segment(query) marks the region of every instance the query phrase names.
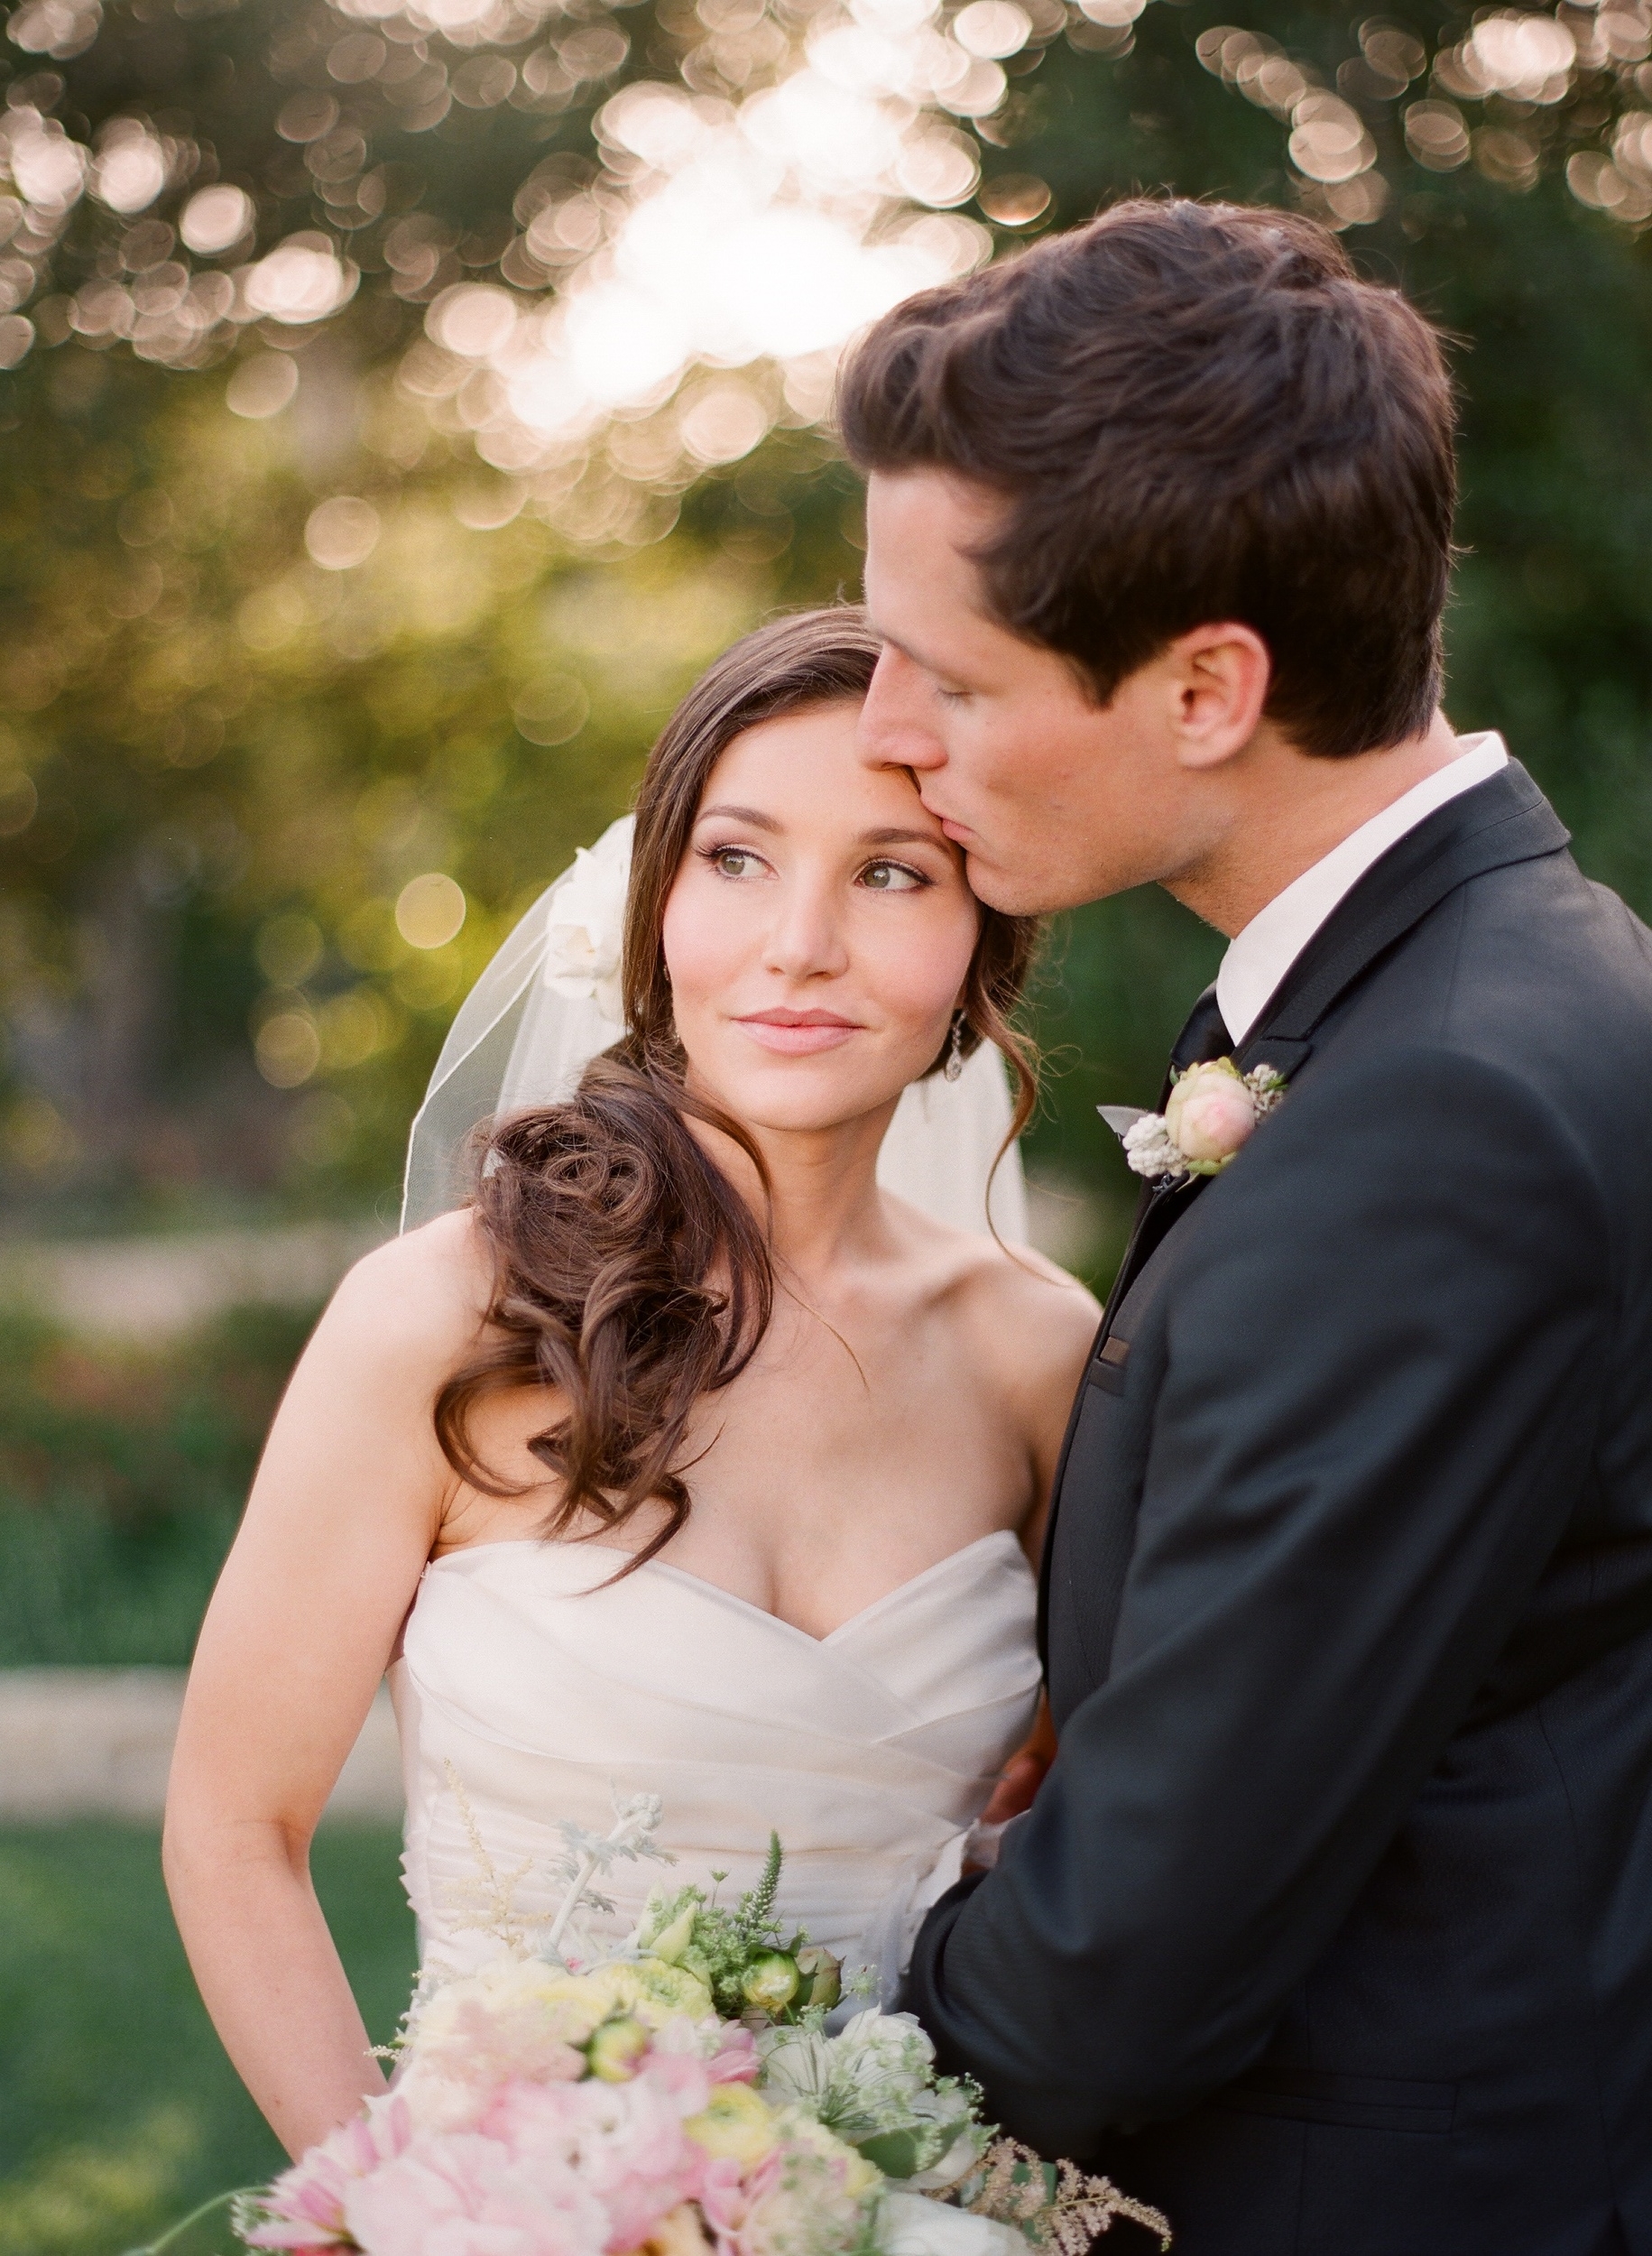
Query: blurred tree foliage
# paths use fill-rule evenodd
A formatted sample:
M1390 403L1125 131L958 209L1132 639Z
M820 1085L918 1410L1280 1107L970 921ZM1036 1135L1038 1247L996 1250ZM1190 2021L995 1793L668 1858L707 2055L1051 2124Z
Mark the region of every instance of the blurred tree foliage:
M341 374L334 399L354 424L342 450L355 496L377 500L383 529L369 564L347 576L310 562L303 528L339 452L317 469L297 413L246 423L223 412L221 379L169 374L69 345L11 378L20 423L0 522L6 754L26 820L5 843L4 947L14 1091L5 1144L14 1185L59 1186L78 1206L87 1190L338 1186L354 1196L393 1183L396 1150L454 1000L516 912L624 804L644 747L694 670L771 604L836 585L854 562L835 527L848 482L804 494L821 534L784 516L789 569L767 565L787 466L777 453L702 496L675 541L614 566L577 557L535 520L473 532L455 517L489 487L382 377ZM470 906L461 932L443 945L409 945L394 911L407 881L434 871L457 878Z
M84 206L37 254L53 292L30 306L39 342L0 384L8 473L0 494L0 959L6 1003L0 1169L14 1216L69 1226L203 1202L383 1198L394 1183L404 1125L456 998L513 915L626 799L658 722L699 664L767 609L854 589L854 486L813 430L784 430L604 544L552 530L397 379L430 300L468 275L538 287L512 203L546 156L589 166L593 106L627 76L689 72L722 0L631 7L595 79L521 65L489 100L478 55L419 42L422 110L400 78L342 84L334 59L348 26L325 5L124 0L78 50L30 4L12 12L10 102L60 119L85 144L134 117L173 149L183 192L216 180L245 190L262 246L312 227L362 274L349 304L312 327L223 320L132 349L73 310L100 282L137 300L175 247L170 225ZM1585 866L1652 908L1647 737L1652 446L1645 410L1652 304L1645 236L1580 200L1609 201L1600 152L1647 99L1645 9L1611 0L1614 69L1569 77L1564 96L1465 82L1469 13L1434 1L1371 32L1332 8L1269 0L1226 44L1213 5L1094 0L1009 59L1010 99L974 130L984 174L978 203L1002 250L1139 187L1306 203L1339 224L1365 270L1401 283L1456 336L1465 411L1463 560L1451 625L1451 710L1461 727L1502 726L1574 827ZM1047 1164L1120 1194L1122 1171L1090 1107L1141 1093L1220 944L1157 894L1101 905L1057 935L1040 1011L1066 1061L1036 1142ZM451 938L420 914L411 880L457 879L467 912ZM1333 180L1344 109L1370 146L1356 174ZM323 134L293 138L299 97L339 110ZM581 0L562 32L614 22ZM1580 43L1598 19L1563 6Z

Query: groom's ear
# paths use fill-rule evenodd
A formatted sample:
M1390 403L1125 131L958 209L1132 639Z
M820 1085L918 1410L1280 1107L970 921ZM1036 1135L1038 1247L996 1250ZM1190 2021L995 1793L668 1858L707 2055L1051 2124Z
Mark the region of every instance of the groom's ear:
M1260 726L1273 671L1268 645L1251 627L1233 621L1202 625L1175 639L1156 662L1161 667L1177 763L1186 769L1209 769L1222 765L1244 749Z

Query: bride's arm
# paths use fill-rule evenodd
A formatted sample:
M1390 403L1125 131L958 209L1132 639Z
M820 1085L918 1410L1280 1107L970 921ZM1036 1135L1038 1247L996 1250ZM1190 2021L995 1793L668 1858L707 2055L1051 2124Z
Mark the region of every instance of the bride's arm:
M1017 1248L1012 1263L992 1272L998 1305L987 1335L1011 1420L1021 1433L1029 1468L1029 1506L1019 1532L1033 1567L1038 1568L1050 1494L1072 1403L1101 1317L1101 1308L1085 1288L1057 1265L1026 1248ZM1047 1697L1041 1698L1031 1734L1010 1760L983 1815L983 1823L1004 1823L1029 1808L1056 1755L1056 1737Z
M1075 1394L1101 1319L1101 1307L1083 1283L1048 1259L1022 1245L993 1272L998 1304L982 1351L988 1355L1009 1421L1021 1439L1028 1468L1028 1506L1019 1532L1035 1570L1039 1563L1049 1500Z
M275 1420L243 1522L203 1624L186 1697L169 1787L163 1857L175 1914L206 2006L235 2066L283 2143L295 2155L347 2117L384 2082L309 1880L309 1848L314 1827L369 1708L435 1539L454 1481L431 1428L433 1393L475 1340L486 1289L467 1216L451 1216L369 1257L345 1280L299 1364Z

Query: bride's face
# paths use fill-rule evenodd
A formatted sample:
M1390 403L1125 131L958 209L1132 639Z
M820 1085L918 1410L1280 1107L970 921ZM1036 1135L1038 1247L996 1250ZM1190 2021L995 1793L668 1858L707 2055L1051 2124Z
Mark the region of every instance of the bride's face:
M745 731L727 747L711 773L664 915L662 944L691 1085L751 1126L796 1130L826 1129L891 1106L901 1089L928 1068L946 1039L978 935L980 910L964 878L961 858L902 771L867 768L856 758L857 705L841 703L782 717Z

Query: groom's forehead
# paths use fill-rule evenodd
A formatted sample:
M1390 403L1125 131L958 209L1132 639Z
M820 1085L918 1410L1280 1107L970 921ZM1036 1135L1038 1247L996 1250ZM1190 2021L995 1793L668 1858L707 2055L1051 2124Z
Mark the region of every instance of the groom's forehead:
M1003 501L990 490L939 467L925 467L896 472L872 472L867 483L868 540L903 547L914 544L943 548L972 569L971 554L999 528L1005 510Z
M868 485L865 594L873 625L885 639L919 660L924 653L913 644L943 620L965 616L978 623L986 617L977 552L995 529L1002 510L993 496L937 470L922 470L891 476L874 473Z

